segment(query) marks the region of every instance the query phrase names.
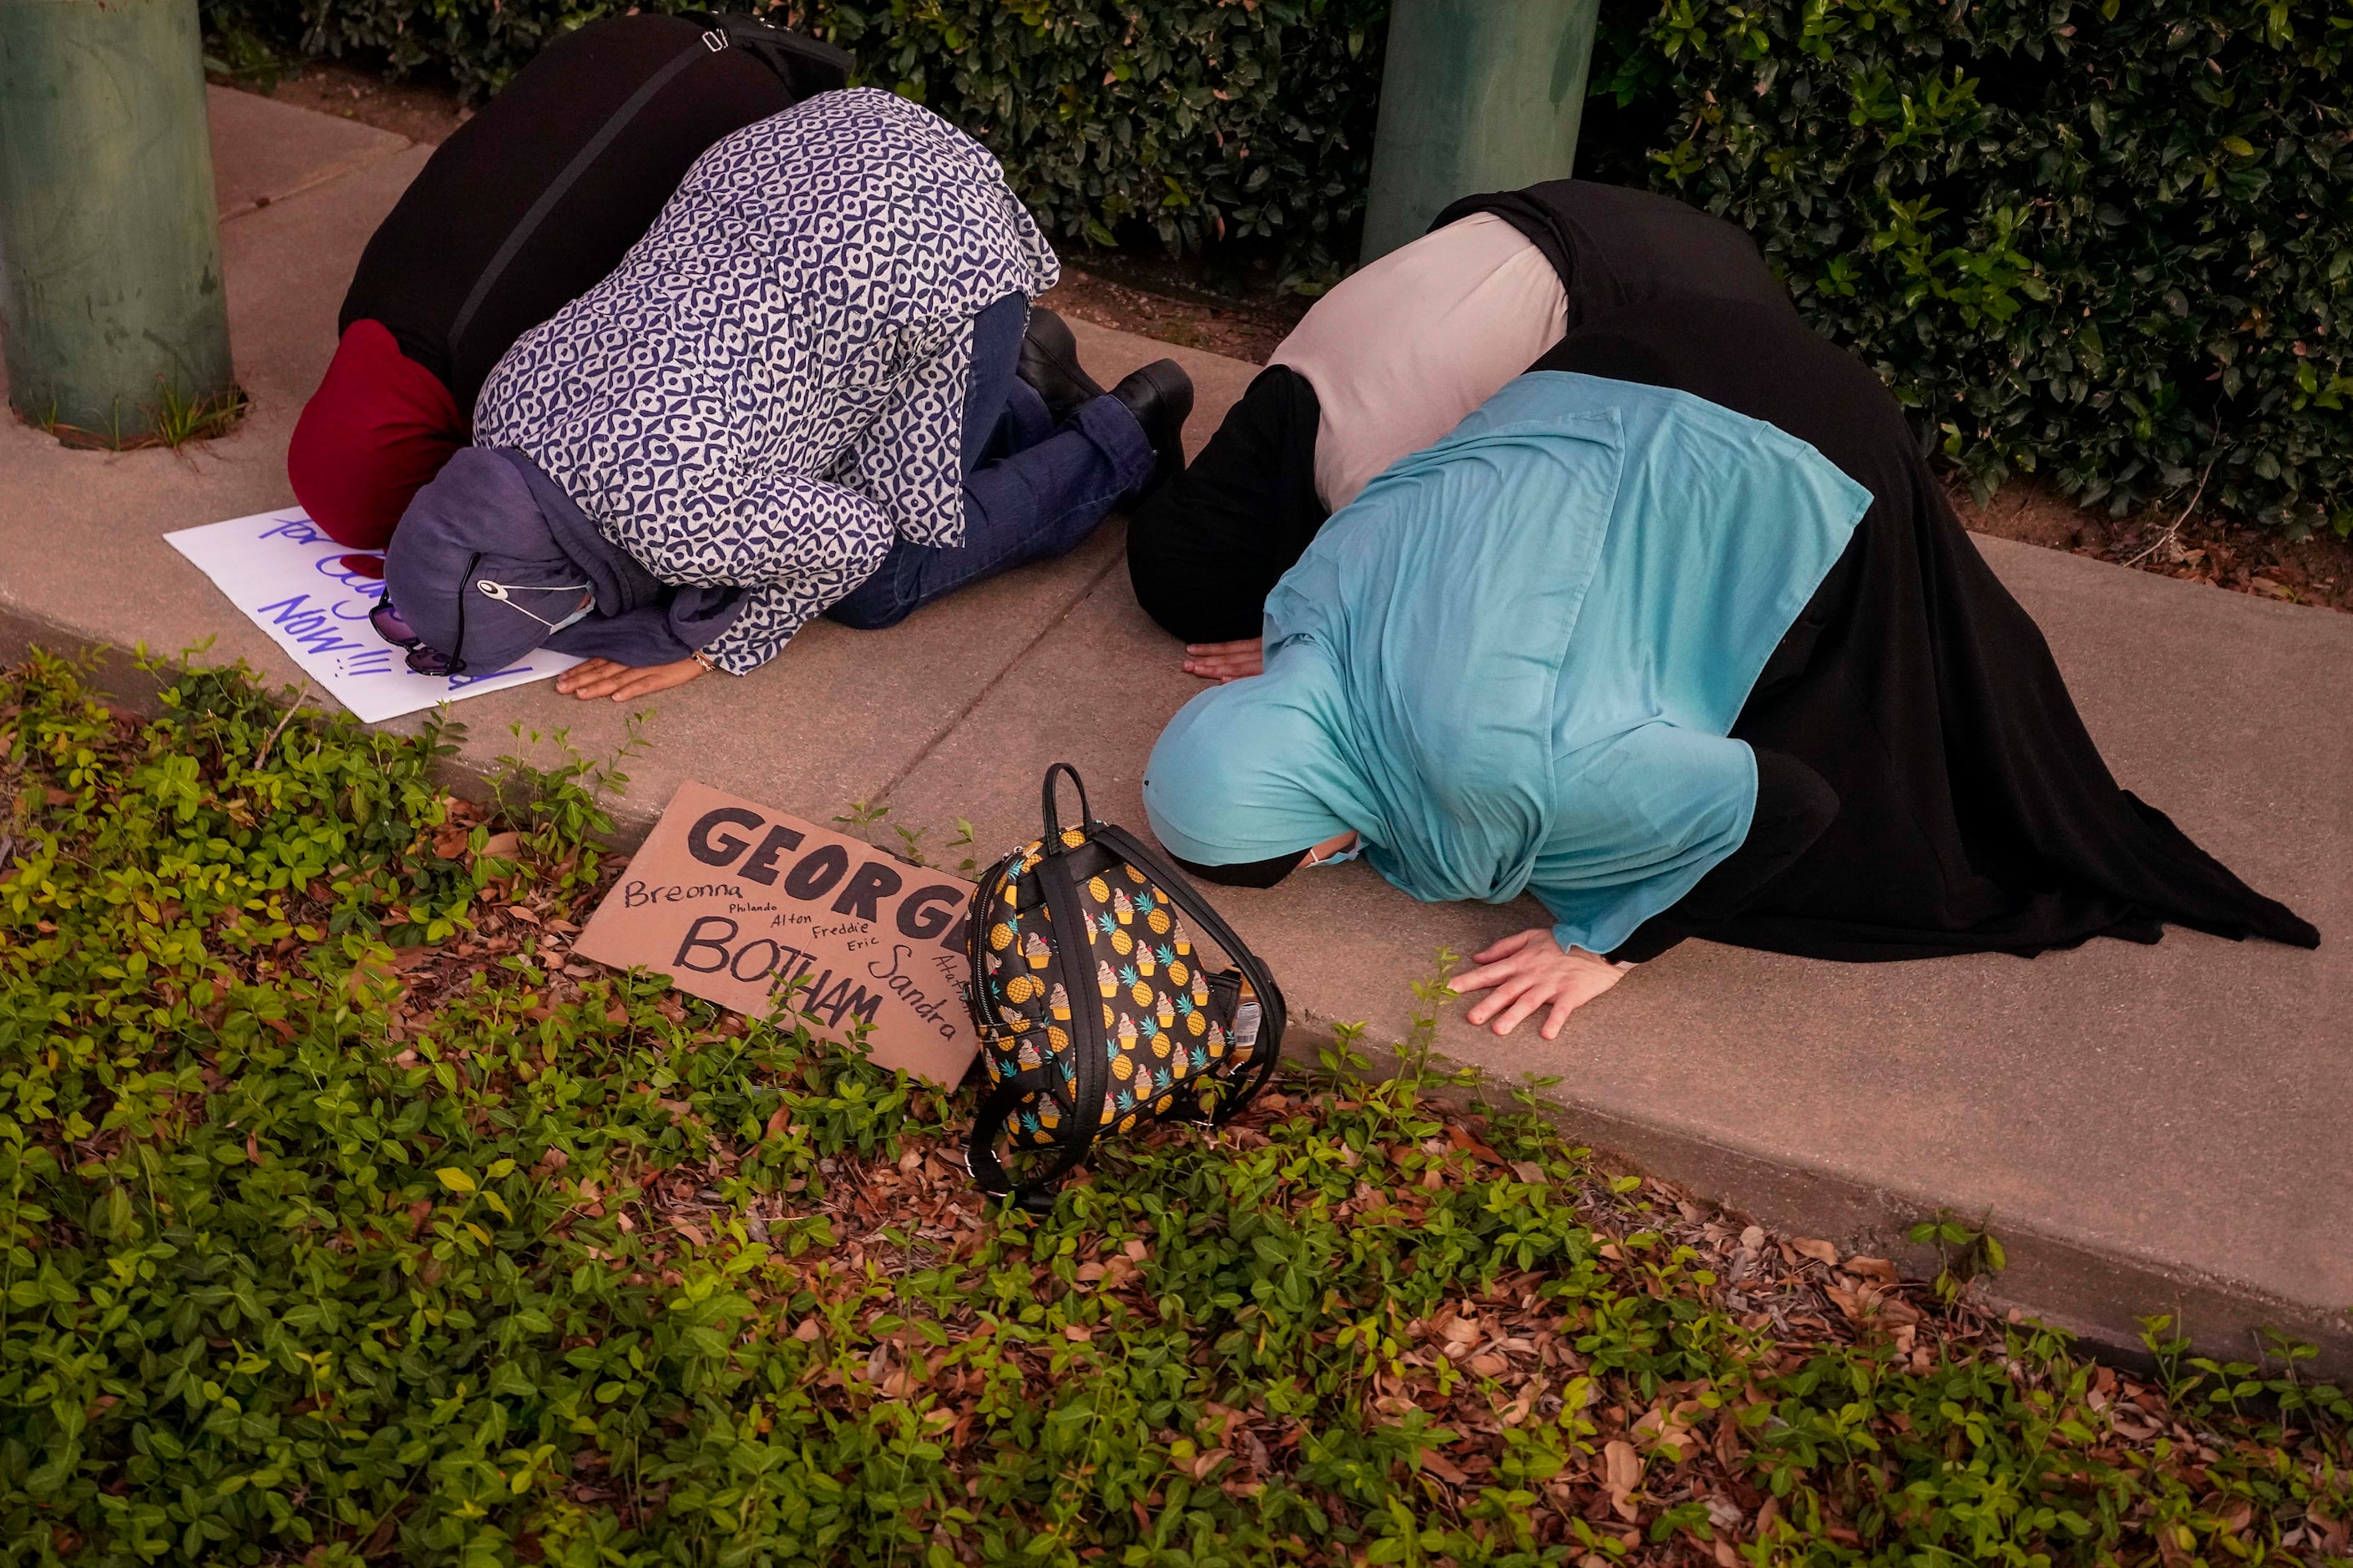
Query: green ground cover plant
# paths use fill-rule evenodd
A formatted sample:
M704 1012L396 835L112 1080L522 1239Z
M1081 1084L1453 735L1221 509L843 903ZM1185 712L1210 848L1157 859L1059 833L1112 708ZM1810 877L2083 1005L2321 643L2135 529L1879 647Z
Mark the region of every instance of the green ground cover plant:
M1513 1099L1482 1110L1411 1040L1394 1076L1366 1079L1350 1031L1221 1135L1173 1128L1104 1150L1045 1217L976 1201L955 1157L966 1100L905 1080L795 1025L747 1020L570 957L569 940L617 860L602 844L612 769L514 766L487 805L456 799L435 776L450 726L406 739L274 704L233 671L168 672L152 721L100 701L69 663L38 655L0 689L0 1552L12 1563L749 1564L1534 1564L2341 1563L2353 1558L2353 1403L2300 1375L2295 1347L2257 1363L2194 1359L2154 1323L2155 1381L2088 1363L2058 1333L1978 1311L1964 1276L2001 1261L1982 1233L1946 1215L1923 1222L1948 1265L1940 1285L1905 1285L1884 1261L1766 1232L1599 1163Z

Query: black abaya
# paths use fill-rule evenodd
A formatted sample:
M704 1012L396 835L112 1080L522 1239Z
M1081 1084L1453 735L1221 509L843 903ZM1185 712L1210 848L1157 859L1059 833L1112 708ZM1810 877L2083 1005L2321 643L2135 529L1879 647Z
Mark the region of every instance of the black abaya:
M1430 233L1476 213L1500 216L1539 249L1558 274L1567 296L1567 331L1623 310L1666 298L1703 297L1748 300L1794 317L1795 308L1747 232L1727 220L1662 194L1582 180L1566 179L1541 183L1518 191L1482 194L1461 198L1442 210L1430 225Z
M2235 939L2253 934L2304 947L2317 945L2316 928L2248 887L2151 806L2117 786L2078 715L2043 637L1972 546L1889 392L1868 368L1780 310L1728 300L1653 300L1584 325L1535 366L1676 388L1766 422L1810 443L1873 495L1852 542L1735 722L1734 736L1802 762L1836 795L1836 813L1804 853L1727 906L1704 885L1639 930L1620 953L1646 957L1686 935L1804 956L1868 962L1997 950L2029 954L2103 935L2154 942L2167 921Z

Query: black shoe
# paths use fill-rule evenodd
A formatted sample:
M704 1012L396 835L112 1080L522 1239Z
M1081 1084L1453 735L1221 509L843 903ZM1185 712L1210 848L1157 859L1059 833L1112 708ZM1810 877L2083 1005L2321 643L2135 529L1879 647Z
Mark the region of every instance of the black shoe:
M1042 396L1056 425L1062 423L1086 401L1103 395L1104 389L1085 372L1080 363L1075 338L1066 322L1050 309L1033 306L1029 312L1017 363L1017 375Z
M1138 500L1186 467L1182 430L1194 405L1194 387L1188 376L1175 361L1163 358L1127 375L1110 392L1135 418L1153 447L1156 459L1153 474L1134 493Z

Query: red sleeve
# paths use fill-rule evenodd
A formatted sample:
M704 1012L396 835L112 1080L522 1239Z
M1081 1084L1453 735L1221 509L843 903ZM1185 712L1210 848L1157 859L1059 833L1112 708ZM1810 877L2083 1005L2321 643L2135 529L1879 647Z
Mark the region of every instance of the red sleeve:
M470 437L470 423L442 382L403 354L390 331L376 321L362 319L345 330L322 384L299 417L288 452L288 474L296 498L315 523L336 541L357 549L384 549L410 500Z

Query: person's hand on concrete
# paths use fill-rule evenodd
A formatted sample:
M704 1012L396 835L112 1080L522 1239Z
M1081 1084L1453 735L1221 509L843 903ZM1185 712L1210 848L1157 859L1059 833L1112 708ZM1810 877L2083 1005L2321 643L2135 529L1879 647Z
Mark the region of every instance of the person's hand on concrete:
M586 700L605 698L622 702L684 684L706 672L704 665L691 658L681 661L637 668L600 658L590 658L557 676L556 691Z
M1239 641L1187 645L1184 670L1195 676L1216 680L1222 684L1264 673L1262 638L1251 638Z
M1546 1040L1556 1038L1571 1012L1613 986L1630 964L1620 964L1579 948L1561 949L1549 928L1537 928L1505 937L1473 956L1480 967L1448 981L1458 994L1485 990L1491 994L1467 1012L1468 1021L1474 1026L1490 1026L1502 1037L1542 1007L1550 1009L1540 1032Z

